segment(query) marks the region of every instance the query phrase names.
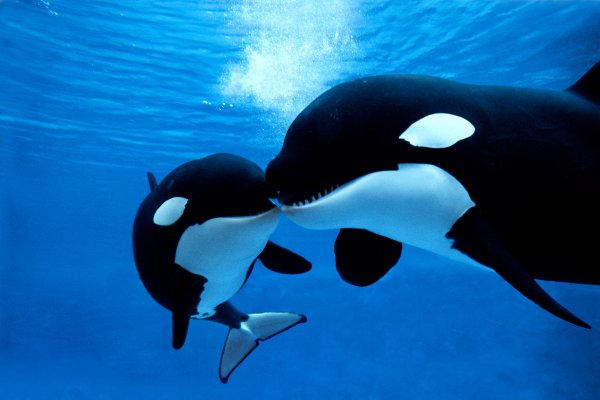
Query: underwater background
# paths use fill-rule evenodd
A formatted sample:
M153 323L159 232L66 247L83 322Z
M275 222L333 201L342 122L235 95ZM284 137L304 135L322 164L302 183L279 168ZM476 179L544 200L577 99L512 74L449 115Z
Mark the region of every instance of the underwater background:
M171 346L171 315L147 294L137 274L132 255L131 231L136 210L149 191L146 172L153 171L159 179L184 162L218 152L230 152L249 159L264 168L280 149L287 127L298 113L323 91L342 82L363 76L398 73L431 75L467 83L561 90L571 85L600 59L600 1L471 1L247 0L232 1L0 0L0 399L344 399L600 399L600 287L540 281L540 285L561 304L595 328L589 331L562 321L525 298L493 272L465 266L406 245L399 263L380 282L362 289L342 282L335 269L333 244L338 231L307 231L283 218L271 239L313 261L313 271L299 276L281 276L258 265L232 303L243 312L294 311L307 315L308 321L261 344L223 385L216 374L227 327L212 322L192 321L186 345L176 352Z

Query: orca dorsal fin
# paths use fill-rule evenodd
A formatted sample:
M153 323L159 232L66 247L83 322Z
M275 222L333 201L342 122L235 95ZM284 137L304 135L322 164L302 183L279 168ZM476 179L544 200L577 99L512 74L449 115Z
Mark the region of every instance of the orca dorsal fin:
M152 172L148 172L147 175L150 187L151 192L152 191L158 186L157 181L153 173Z
M598 62L582 77L573 85L566 89L567 91L585 98L600 105L600 62Z

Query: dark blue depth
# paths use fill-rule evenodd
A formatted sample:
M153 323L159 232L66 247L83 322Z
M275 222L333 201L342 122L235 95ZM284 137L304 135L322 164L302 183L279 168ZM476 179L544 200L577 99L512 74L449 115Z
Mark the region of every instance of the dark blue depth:
M338 231L307 231L282 218L271 240L311 260L313 271L299 276L280 276L257 264L247 283L231 302L245 312L292 311L307 315L308 321L260 345L223 385L216 374L227 327L203 321L192 321L184 348L176 351L171 346L171 315L147 295L133 263L131 236L135 212L149 190L145 172L153 171L159 180L183 162L218 152L230 152L249 159L264 168L280 149L285 131L295 115L323 91L350 78L393 73L431 75L467 83L561 90L569 86L600 59L600 1L553 2L365 1L128 1L0 0L0 398L5 399L404 399L600 399L600 287L540 281L545 291L594 328L590 331L564 322L524 298L492 271L470 268L405 245L400 262L377 284L361 289L342 282L335 269L333 244Z

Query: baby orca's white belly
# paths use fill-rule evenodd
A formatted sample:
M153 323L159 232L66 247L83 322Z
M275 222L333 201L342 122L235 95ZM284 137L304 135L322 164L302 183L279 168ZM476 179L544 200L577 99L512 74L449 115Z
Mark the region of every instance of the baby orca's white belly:
M452 176L437 166L426 164L399 164L399 170L375 172L356 179L340 187L324 197L302 206L282 206L283 213L300 226L311 229L327 229L348 228L365 229L388 238L433 252L458 261L477 266L481 265L459 251L452 248L453 240L446 238L447 234L458 219L469 209L475 205L465 188Z
M197 318L205 318L214 314L216 307L232 298L244 284L250 266L266 246L270 236L277 226L280 215L280 210L275 208L261 215L249 217L224 217L211 219L199 225L190 226L182 236L176 249L175 263L192 273L205 277L207 281L201 294Z

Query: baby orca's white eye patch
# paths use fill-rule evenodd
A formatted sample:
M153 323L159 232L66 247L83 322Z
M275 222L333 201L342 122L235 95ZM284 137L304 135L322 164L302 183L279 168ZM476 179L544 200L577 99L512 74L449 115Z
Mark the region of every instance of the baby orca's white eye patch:
M419 147L440 148L444 148L449 147L461 140L468 138L475 132L475 127L467 120L461 117L455 115L443 113L435 113L427 116L413 123L406 131L401 134L399 138L408 141L411 145Z
M162 226L168 226L174 224L183 215L188 199L181 197L174 197L164 202L155 213L153 218L153 222L157 225Z

